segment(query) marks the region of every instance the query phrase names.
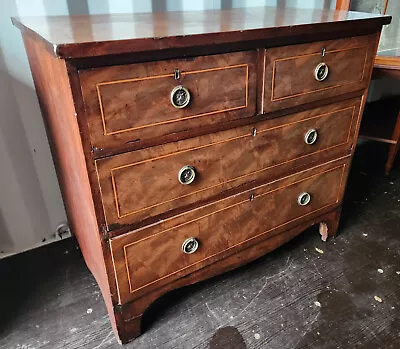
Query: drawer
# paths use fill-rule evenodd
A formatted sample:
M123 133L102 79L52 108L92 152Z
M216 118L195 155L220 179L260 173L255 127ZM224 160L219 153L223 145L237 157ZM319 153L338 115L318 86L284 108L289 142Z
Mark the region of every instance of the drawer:
M264 78L262 112L268 112L343 94L364 89L368 86L373 64L378 36L374 34L372 35L325 41L266 49L265 54L265 73ZM318 70L320 77L314 76Z
M254 115L256 111L256 68L257 56L255 51L233 53L207 56L202 57L98 68L85 70L79 72L92 146L99 148L108 148L139 140L157 137L181 131Z
M307 219L337 205L342 197L344 180L347 173L348 162L343 161L325 165L295 174L278 181L262 185L237 195L216 202L155 225L111 239L110 244L119 292L119 300L123 303L146 292L204 267L241 249L241 250L277 233L282 229L287 229L297 224L302 220Z
M291 115L212 134L96 160L96 164L106 221L109 229L113 229L125 224L135 223L147 218L157 216L202 200L209 200L229 189L235 188L251 181L280 176L296 166L318 161L324 154L333 158L348 154L354 141L354 135L359 115L360 99L357 98ZM316 134L317 138L313 144L307 144L305 140L306 134L311 130L308 142ZM194 172L193 183L185 184L185 176L187 181Z

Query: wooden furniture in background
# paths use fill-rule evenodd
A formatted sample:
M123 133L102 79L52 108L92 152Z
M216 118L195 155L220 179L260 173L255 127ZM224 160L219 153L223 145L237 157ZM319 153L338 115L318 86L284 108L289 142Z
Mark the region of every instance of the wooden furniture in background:
M359 137L389 144L389 151L387 160L385 166L385 173L389 174L392 168L398 152L400 143L400 98L396 97L386 98L376 101L367 104L364 114Z
M340 10L349 11L350 7L350 1L352 0L337 0L336 3L336 10Z
M389 152L385 167L386 174L389 174L393 166L400 147L400 95L389 99L383 99L368 106L367 115L362 125L360 136L389 144ZM393 17L392 24L383 29L378 50L374 65L373 76L374 79L383 78L389 78L400 82L400 13ZM395 8L390 2L388 10L394 11L400 9L399 2ZM375 114L375 121L372 114Z
M391 97L391 98L367 104L366 109L366 114L361 125L360 136L359 137L389 144L389 148L388 157L385 166L385 173L389 174L393 166L400 147L400 97ZM383 15L388 11L395 15L390 26L383 28L377 54L374 65L373 75L372 79L387 78L395 79L400 81L400 4L392 0L384 0L382 10ZM351 0L338 0L336 4L336 9L346 10L350 9L351 4Z
M323 240L336 234L343 197L382 25L390 23L390 17L323 10L308 10L273 8L253 8L186 13L109 15L12 19L22 32L47 130L70 223L81 247L86 263L100 285L117 338L124 343L140 335L142 314L152 302L166 292L225 272L257 258L285 243L312 225L320 223Z
M390 0L367 0L369 1L363 0L337 0L336 3L336 8L337 10L341 10L350 11L348 10L363 12L371 12L372 9L367 7L371 7L371 4L375 6L375 10L378 10L380 14L386 14L387 9L389 1ZM381 5L379 8L378 4Z

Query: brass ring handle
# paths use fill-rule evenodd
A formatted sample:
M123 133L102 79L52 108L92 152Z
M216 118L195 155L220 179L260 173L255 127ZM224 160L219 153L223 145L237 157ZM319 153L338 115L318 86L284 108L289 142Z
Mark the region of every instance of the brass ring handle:
M301 206L305 206L309 204L311 200L311 195L309 193L305 192L303 192L303 193L299 195L298 200L297 200L299 205Z
M180 109L185 107L189 104L190 100L190 93L188 89L180 85L175 87L174 88L171 92L170 96L171 104L176 108Z
M199 243L197 239L193 237L190 237L183 242L182 247L182 251L186 254L191 254L197 251L198 247L199 247Z
M325 80L327 78L329 71L329 69L326 63L322 62L317 65L314 71L314 76L316 80L321 82Z
M178 175L178 179L180 183L184 185L188 185L192 183L195 180L196 172L194 167L187 165L185 165L179 170Z
M310 129L305 133L304 138L304 140L306 144L311 145L315 143L317 141L318 137L318 133L316 129Z

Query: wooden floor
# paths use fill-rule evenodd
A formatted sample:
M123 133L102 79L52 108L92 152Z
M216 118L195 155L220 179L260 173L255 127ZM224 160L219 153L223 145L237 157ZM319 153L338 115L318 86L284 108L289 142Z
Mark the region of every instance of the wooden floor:
M340 348L387 349L400 347L400 163L388 178L383 175L387 146L380 144L367 142L358 146L353 166L341 223L340 236L323 244L316 229L311 229L280 249L242 268L199 284L172 292L153 305L145 317L145 332L140 338L124 347L139 349L197 348L222 349L266 348L271 349ZM95 281L88 271L74 241L71 239L0 261L0 294L1 298L0 325L0 348L30 348L120 348L113 336L104 304Z

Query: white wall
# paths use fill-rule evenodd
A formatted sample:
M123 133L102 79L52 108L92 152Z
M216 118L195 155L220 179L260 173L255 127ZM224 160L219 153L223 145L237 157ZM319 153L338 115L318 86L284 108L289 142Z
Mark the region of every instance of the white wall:
M268 5L272 6L281 5L285 2L287 7L303 7L312 8L333 7L336 0L163 0L147 1L143 0L0 0L0 165L0 252L0 257L25 250L55 240L54 231L58 224L66 220L64 209L38 104L25 52L19 31L11 25L10 16L83 14L185 10L196 10Z
M10 17L20 15L39 15L45 13L45 7L43 1L13 1L1 0L0 23L0 155L1 168L0 173L0 249L4 254L16 252L41 244L43 239L50 240L56 227L59 222L65 221L65 215L40 112L34 88L20 33L11 25Z

